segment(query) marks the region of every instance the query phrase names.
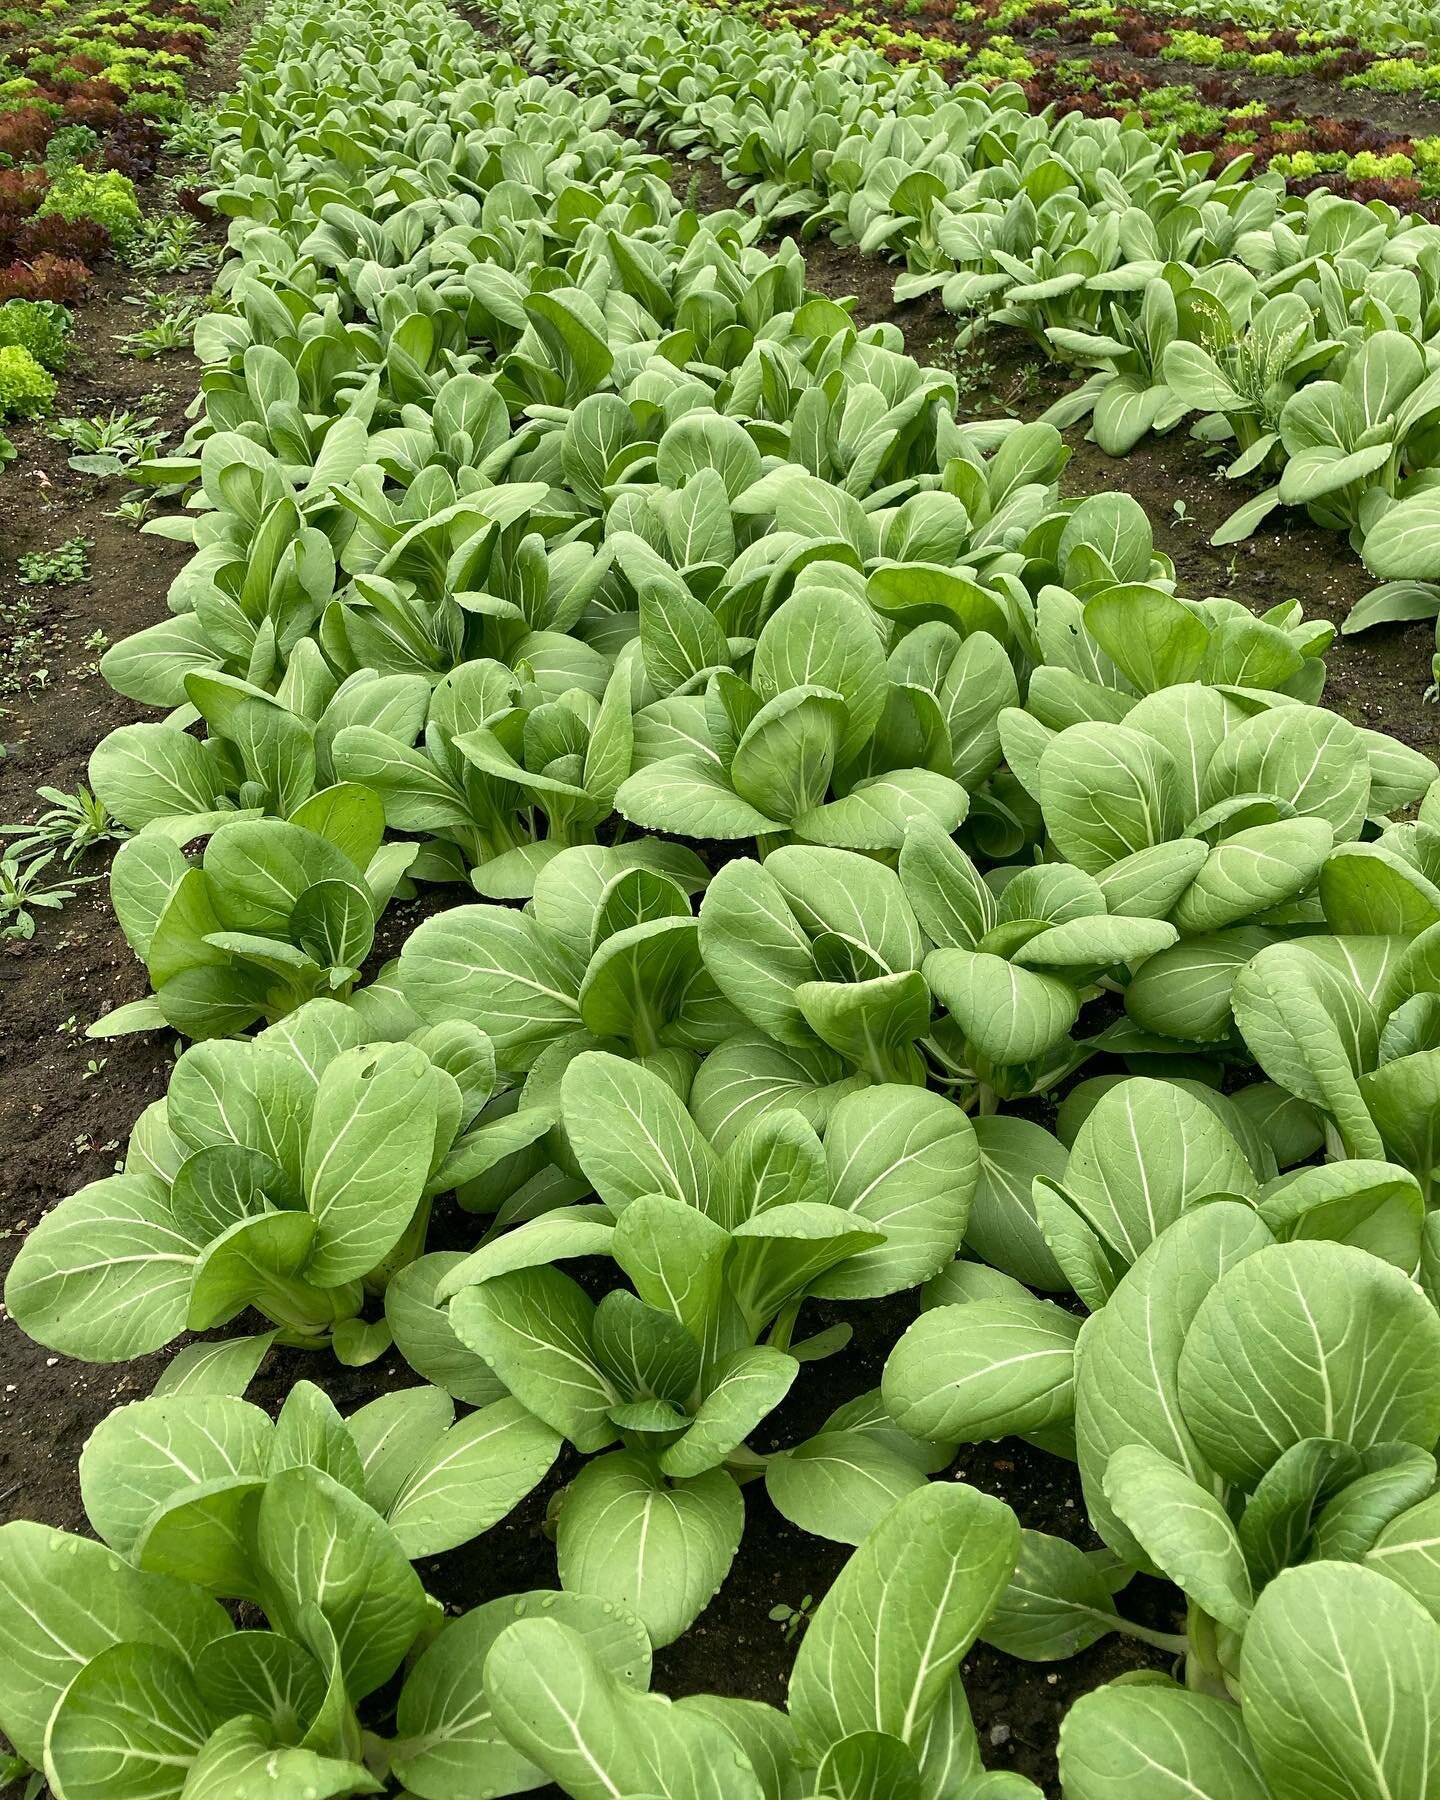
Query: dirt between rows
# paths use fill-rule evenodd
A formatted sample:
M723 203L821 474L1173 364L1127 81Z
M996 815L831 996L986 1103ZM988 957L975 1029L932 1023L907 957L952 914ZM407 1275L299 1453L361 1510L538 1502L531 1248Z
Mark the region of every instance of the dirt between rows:
M94 672L94 632L112 642L163 615L165 591L187 552L104 516L126 489L68 470L65 449L34 428L15 432L20 459L0 477L0 592L8 611L28 598L44 647L1 717L0 819L31 817L36 783L73 787L99 737L138 713ZM41 914L33 941L0 945L0 1272L7 1268L27 1230L63 1196L113 1170L138 1111L164 1090L174 1046L149 1036L91 1045L79 1034L101 1012L144 993L145 977L118 931L101 880L57 915ZM1078 427L1062 490L1072 496L1122 484L1142 500L1188 594L1232 594L1259 610L1297 594L1309 613L1339 621L1371 583L1341 540L1294 517L1231 552L1206 541L1237 499L1184 429L1116 463L1085 442ZM782 1702L794 1647L769 1611L822 1596L848 1551L794 1529L751 1487L743 1551L717 1598L683 1639L657 1656L657 1686L675 1695L706 1690ZM108 1369L51 1357L4 1319L0 1324L0 1510L77 1530L85 1527L74 1467L86 1436L112 1406L148 1394L166 1354ZM913 355L954 368L968 412L1037 417L1069 381L1023 340L997 339L956 353L953 322L933 300L896 308L890 267L821 240L805 245L812 289L855 299L858 319L899 323ZM1057 1724L1076 1696L1131 1667L1164 1662L1158 1652L1114 1637L1057 1666L1024 1665L980 1645L965 1659L964 1678L987 1763L1027 1774L1054 1795ZM111 269L78 320L77 358L61 389L62 414L124 408L157 413L177 438L199 377L186 355L144 364L116 355L112 335L131 326L139 279ZM1423 702L1433 641L1427 625L1383 628L1333 650L1327 701L1352 718L1434 753L1440 749L1440 716ZM545 1508L574 1465L564 1459L546 1485L481 1541L421 1565L426 1585L456 1611L504 1593L557 1582ZM877 1384L886 1353L917 1308L914 1295L842 1309L857 1334L848 1352L811 1370L756 1442L764 1451L800 1440L840 1402ZM968 1447L949 1473L1004 1497L1026 1525L1092 1544L1073 1466L1021 1442ZM365 1371L289 1350L272 1354L251 1393L272 1410L297 1378L318 1381L343 1410L414 1378L394 1354ZM94 540L89 580L67 588L20 588L14 558L79 534ZM1177 1628L1174 1590L1140 1578L1121 1601L1145 1625ZM699 170L698 204L711 209L734 201L713 166L680 164L673 179L683 194ZM438 1243L468 1246L475 1224L452 1207L435 1222ZM209 68L211 87L231 77L242 34L237 26ZM397 946L421 909L395 908L383 923L386 944ZM205 275L146 284L204 292ZM818 1307L815 1328L843 1315L840 1308ZM248 1315L232 1331L259 1328Z

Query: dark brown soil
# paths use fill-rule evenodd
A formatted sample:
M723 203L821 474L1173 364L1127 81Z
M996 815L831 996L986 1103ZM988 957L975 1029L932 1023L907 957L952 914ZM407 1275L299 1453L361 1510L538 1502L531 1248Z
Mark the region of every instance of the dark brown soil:
M90 751L107 731L142 714L107 687L94 668L102 647L163 616L166 589L189 552L104 515L137 490L68 469L70 450L37 425L9 430L19 455L0 475L0 821L34 818L38 784L73 790L85 777ZM98 1043L85 1040L84 1028L114 1006L145 994L145 976L115 923L103 878L109 856L99 849L80 861L79 874L101 876L58 913L38 912L32 941L0 941L0 1271L6 1271L27 1229L60 1198L112 1170L144 1105L164 1091L171 1054L153 1035ZM79 1365L47 1355L5 1320L0 1327L0 1503L6 1516L38 1517L70 1526L81 1522L74 1468L83 1440L111 1405L148 1392L165 1359L153 1358L111 1371ZM134 412L156 417L177 443L197 384L196 363L186 351L143 361L119 354L114 339L145 322L145 314L127 302L150 290L165 294L205 294L213 275L140 276L111 265L98 275L92 298L78 311L71 366L61 380L57 416ZM60 545L78 534L91 541L89 579L65 587L20 584L17 558ZM207 98L231 80L253 16L248 6L231 19L191 92Z
M93 631L112 641L162 615L165 589L187 552L103 516L127 490L70 472L64 449L32 429L16 434L20 460L0 478L0 593L34 600L42 644L25 660L20 693L3 697L0 818L27 817L37 782L72 788L102 733L137 714L93 673ZM170 1050L148 1037L90 1046L78 1030L115 1004L141 995L145 979L115 926L101 882L56 916L40 915L34 941L0 947L0 1145L0 1270L31 1224L58 1199L113 1167L137 1112L164 1089ZM1234 595L1259 610L1298 594L1308 613L1338 621L1371 584L1342 540L1291 516L1234 551L1211 549L1208 536L1241 498L1183 429L1116 462L1085 441L1083 424L1067 434L1075 452L1063 484L1069 496L1120 484L1141 499L1187 593ZM823 1594L848 1553L786 1525L757 1486L748 1491L744 1550L718 1597L690 1633L657 1657L657 1685L673 1694L715 1690L781 1703L794 1650L769 1610ZM166 1356L101 1370L49 1357L6 1322L1 1327L0 1508L83 1530L75 1464L86 1435L113 1404L148 1392ZM955 323L934 298L896 308L891 266L824 240L805 245L812 288L855 299L858 319L900 323L912 354L955 370L965 411L1038 417L1070 380L1023 339L998 337L956 353ZM988 1763L1025 1773L1056 1794L1054 1748L1059 1719L1079 1692L1162 1656L1127 1639L1112 1638L1062 1665L1029 1667L979 1645L965 1663L965 1681ZM134 326L126 299L141 283L112 270L79 321L79 355L62 391L61 412L156 411L177 437L197 377L183 354L144 364L117 356L111 334ZM1386 627L1331 650L1329 701L1354 718L1433 752L1440 746L1440 718L1422 703L1433 645L1430 627ZM455 1610L510 1591L556 1583L553 1548L544 1528L547 1503L575 1466L569 1458L532 1498L479 1542L424 1565L426 1584ZM837 1403L876 1384L887 1351L914 1312L912 1297L845 1309L857 1341L836 1360L809 1368L759 1448L777 1448L812 1432ZM1004 1497L1027 1526L1091 1542L1073 1467L1039 1449L1009 1441L966 1450L950 1473ZM272 1354L251 1393L272 1410L297 1378L318 1380L344 1411L411 1378L394 1354L367 1370L345 1370L329 1359L287 1350ZM68 589L20 589L13 579L14 557L79 534L94 539L91 579ZM737 201L711 163L676 164L673 186L705 211ZM1139 1580L1120 1603L1144 1624L1174 1629L1174 1590ZM452 1214L437 1218L436 1235L464 1244L474 1225ZM209 80L223 82L244 30L233 30ZM153 285L203 290L203 275ZM386 918L386 932L414 922L409 912Z

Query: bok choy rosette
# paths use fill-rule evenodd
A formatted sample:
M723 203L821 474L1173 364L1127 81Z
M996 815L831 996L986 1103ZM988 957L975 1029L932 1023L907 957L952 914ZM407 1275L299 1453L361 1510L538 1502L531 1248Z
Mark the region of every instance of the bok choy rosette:
M1303 1800L1440 1792L1440 1230L1440 772L1427 757L1322 705L1331 626L1182 592L1140 506L1122 491L1063 498L1057 426L957 417L955 381L809 287L798 247L760 248L765 221L796 211L757 131L726 140L732 168L775 190L760 207L700 215L674 195L663 159L610 127L609 100L525 72L436 0L278 0L258 27L215 154L213 202L231 221L220 306L197 326L203 399L182 449L140 473L181 505L146 527L193 546L161 621L109 650L105 678L157 717L113 731L92 757L94 792L132 833L114 859L110 897L151 990L92 1028L181 1039L167 1094L139 1116L120 1169L62 1201L29 1232L5 1288L13 1322L56 1353L113 1365L183 1342L149 1397L116 1407L86 1443L78 1478L93 1540L23 1520L0 1528L0 1726L58 1800L213 1800L387 1793L450 1800L559 1788L583 1800L1014 1800L1040 1789L984 1762L959 1671L974 1643L1043 1665L1120 1632L1151 1648L1156 1668L1086 1693L1064 1722L1060 1771L1070 1800ZM803 1628L785 1703L651 1692L652 1659L696 1624L744 1553L745 1495L850 1555ZM592 27L632 60L603 85L685 147L741 106L719 71L730 28L681 14L688 63L629 0ZM556 1581L448 1616L414 1566L470 1544L545 1493ZM1013 1436L1077 1465L1093 1547L1024 1527L1006 1502L946 1476L961 1448ZM1017 144L1062 144L1066 128L967 91L933 116L987 158L983 217L1057 196L1010 184ZM1383 534L1426 488L1382 510L1352 489L1430 417L1419 372L1323 506ZM845 1368L853 1321L897 1320L883 1371L797 1432L785 1403ZM877 182L820 135L830 207L872 249ZM334 1360L363 1369L394 1349L418 1379L341 1415L322 1387ZM835 60L831 135L877 125L860 52ZM1262 204L1186 170L1195 230L1225 234ZM1332 410L1370 405L1389 326L1347 353ZM244 1396L272 1348L310 1354L276 1417ZM1435 266L1376 224L1392 312ZM1170 259L1142 284L1077 284L1134 298L1163 338ZM937 195L908 173L885 200L918 231ZM1169 1579L1171 1630L1124 1592L1137 1575Z

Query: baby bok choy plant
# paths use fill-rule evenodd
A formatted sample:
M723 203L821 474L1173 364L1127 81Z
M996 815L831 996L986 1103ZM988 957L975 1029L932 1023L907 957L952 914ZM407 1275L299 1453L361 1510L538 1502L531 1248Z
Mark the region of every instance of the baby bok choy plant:
M560 1083L561 1115L571 1154L597 1198L588 1204L561 1204L495 1235L471 1255L436 1272L430 1305L445 1307L453 1339L582 1453L606 1452L580 1471L559 1501L557 1540L562 1586L611 1597L642 1617L656 1645L673 1641L692 1623L720 1585L738 1548L743 1518L741 1484L764 1473L766 1460L744 1443L786 1395L803 1362L840 1348L848 1334L833 1329L798 1343L793 1335L806 1298L865 1298L898 1292L944 1267L959 1246L975 1178L974 1134L966 1115L943 1098L915 1088L869 1087L838 1100L822 1138L796 1111L771 1109L717 1150L662 1073L604 1051L586 1051L571 1060ZM595 1300L557 1262L605 1255L629 1282ZM908 1445L919 1468L933 1467L933 1446ZM445 1365L465 1375L451 1347Z
M294 647L314 634L336 585L336 547L330 538L343 515L333 499L337 483L348 480L364 460L368 433L357 418L334 419L313 467L287 467L269 450L237 431L222 430L205 439L198 460L162 457L140 465L139 478L159 484L201 477L202 510L195 516L152 520L144 529L194 544L197 552L172 584L167 598L171 616L118 641L102 658L101 673L114 689L148 705L174 707L186 702L185 677L193 672L224 671L267 689L276 684Z
M1113 914L1168 922L1180 936L1137 969L1124 988L1129 1019L1157 1040L1222 1044L1231 1034L1230 992L1236 971L1267 943L1326 922L1318 885L1332 852L1369 854L1359 840L1372 823L1420 798L1433 778L1429 759L1393 746L1327 710L1298 703L1270 703L1253 691L1186 684L1156 689L1115 717L1091 716L1051 734L1029 714L1011 712L1001 721L1011 764L1039 805L1054 852L1097 881Z
M167 1026L193 1039L221 1038L243 1031L261 1017L274 1022L312 998L348 995L373 947L376 922L418 850L414 843L383 843L384 821L379 800L364 787L345 783L311 795L290 818L228 818L213 829L200 859L188 856L174 834L193 830L194 816L153 825L124 844L111 869L111 899L126 938L146 965L154 992L148 999L121 1007L89 1028L94 1037Z
M316 722L292 711L285 701L234 677L213 671L185 678L191 705L208 726L202 740L170 723L139 723L117 728L104 738L90 757L91 782L112 812L135 831L162 822L172 842L203 835L236 815L292 817L319 787ZM348 803L355 808L363 797L356 794ZM330 694L335 685L326 672Z
M439 466L429 465L416 476L400 504L386 492L386 467L369 463L335 497L360 520L343 553L344 568L354 576L327 609L317 635L335 667L347 673L366 666L384 673L421 672L433 679L471 660L486 659L553 672L555 693L604 672L605 659L577 629L609 568L609 556L576 539L547 548L547 538L575 525L568 496L557 490L555 514L546 510L548 489L540 481L456 486Z
M1259 616L1237 601L1213 597L1195 601L1177 596L1174 565L1155 548L1150 520L1133 496L1118 492L1095 495L1048 510L1020 541L1022 585L1031 617L1024 647L1035 667L1031 685L1046 702L1036 715L1059 730L1045 710L1071 708L1071 717L1117 717L1126 709L1123 698L1093 692L1098 687L1136 696L1187 681L1275 690L1313 704L1324 686L1323 652L1334 639L1334 628L1323 621L1307 624L1297 601L1284 602Z
M436 1656L407 1683L399 1712L416 1737L404 1746L383 1746L364 1730L358 1711L411 1659L449 1639L442 1608L426 1595L411 1563L467 1541L503 1517L549 1470L560 1440L508 1398L454 1423L449 1397L422 1386L387 1395L343 1419L315 1386L296 1384L275 1421L221 1383L202 1382L114 1410L88 1439L80 1463L81 1498L100 1543L20 1520L0 1531L0 1617L5 1625L0 1722L23 1758L44 1770L55 1793L79 1800L143 1791L168 1800L232 1800L241 1793L381 1794L383 1771L398 1749L421 1770L443 1706L435 1688ZM639 1624L592 1600L532 1594L505 1603L505 1623L541 1609L601 1648L609 1667L647 1678L650 1649ZM263 1625L237 1629L221 1601L243 1601L263 1615ZM453 1749L463 1759L494 1750L475 1728ZM473 1615L456 1623L457 1639L475 1634Z
M136 829L163 822L167 836L200 835L243 811L300 821L330 806L315 794L340 787L352 812L362 799L373 820L377 796L383 825L422 837L408 872L414 879L463 881L480 864L498 863L486 878L499 897L527 890L528 866L571 842L585 842L612 808L614 790L630 768L632 737L627 678L599 660L586 685L547 691L524 663L518 672L492 660L472 660L435 681L417 672L386 674L363 668L338 681L316 645L308 639L296 650L274 695L222 672L190 673L184 687L209 734L202 741L168 723L122 726L103 739L91 759L92 777L118 817Z
M953 777L951 747L935 701L917 723L910 700L911 683L895 683L887 667L884 636L855 569L825 561L800 572L790 596L768 617L755 642L747 679L734 671L731 646L715 617L683 588L655 581L640 587L640 639L647 680L669 701L672 720L692 714L697 728L668 754L642 759L616 794L615 808L634 825L688 837L730 840L790 836L805 842L857 849L898 849L911 820L930 815L952 831L966 814L966 792ZM790 469L789 478L824 487L802 471Z
M1257 952L1233 980L1233 1016L1249 1052L1279 1087L1316 1110L1323 1123L1330 1152L1337 1157L1388 1158L1410 1171L1430 1204L1440 1160L1435 1121L1440 1077L1440 963L1440 920L1434 908L1437 834L1425 824L1393 827L1369 842L1341 847L1321 870L1320 905L1336 933L1271 944Z
M700 910L700 942L707 968L748 1029L730 1038L705 1065L693 1103L701 1122L734 1130L742 1121L729 1110L741 1097L730 1086L740 1072L786 1080L787 1093L775 1103L795 1107L820 1122L827 1088L838 1094L857 1081L924 1083L925 1063L918 1045L931 1031L932 999L921 969L927 944L898 874L880 862L856 852L792 844L772 851L762 863L740 858L725 864L708 888ZM717 1096L733 1093L728 1105Z
M946 1013L931 1038L930 1051L943 1077L973 1099L982 1112L993 1112L998 1100L1051 1090L1103 1040L1074 1041L1070 1035L1086 1002L1177 940L1176 926L1162 919L1111 911L1102 883L1080 868L1062 862L1003 868L983 878L967 855L943 833L921 829L911 834L900 856L900 880L934 948L924 957L923 974Z
M1274 1240L1261 1215L1220 1197L1189 1211L1157 1238L1081 1332L1076 1379L1079 1458L1087 1505L1098 1532L1128 1564L1168 1574L1187 1600L1183 1686L1105 1687L1079 1701L1062 1729L1060 1758L1067 1791L1080 1797L1152 1794L1168 1783L1280 1800L1316 1792L1424 1792L1438 1774L1433 1729L1440 1629L1433 1556L1440 1317L1401 1269L1356 1244Z
M909 830L895 870L859 853L799 844L774 849L761 864L741 858L722 867L707 891L700 913L701 950L716 982L751 1028L719 1046L699 1073L692 1101L702 1122L741 1081L783 1083L787 1104L824 1110L826 1092L857 1080L943 1083L980 1111L993 1111L998 1093L1010 1097L1048 1090L1108 1039L1071 1040L1084 1004L1179 936L1164 919L1110 914L1101 884L1078 868L1058 863L981 872L944 830L922 819Z
M399 962L400 983L408 1003L431 1024L460 1020L487 1033L503 1070L528 1074L526 1101L535 1102L577 1051L603 1044L641 1057L679 1053L689 1076L695 1058L734 1029L734 1017L705 969L689 895L705 884L706 868L689 848L638 838L611 846L574 846L540 862L526 910L489 904L452 908L427 920L407 938Z
M530 898L538 868L567 846L586 843L612 812L616 790L630 771L633 754L630 671L623 663L604 681L599 695L584 685L549 694L523 663L517 671L492 661L478 660L461 665L436 685L419 728L412 719L345 725L332 738L331 755L340 778L363 784L380 797L391 829L424 833L432 840L422 854L420 873L473 879L482 892L495 899Z
M120 1361L162 1347L182 1332L224 1325L252 1306L278 1326L285 1342L367 1362L387 1347L383 1328L363 1324L366 1300L423 1248L432 1198L454 1183L445 1171L451 1147L488 1100L495 1086L494 1048L480 1031L462 1024L420 1028L409 1042L367 1042L362 1014L338 1002L316 999L255 1038L196 1044L178 1060L165 1100L145 1110L133 1134L122 1172L92 1184L60 1203L31 1231L10 1273L5 1294L12 1316L35 1340L88 1361Z

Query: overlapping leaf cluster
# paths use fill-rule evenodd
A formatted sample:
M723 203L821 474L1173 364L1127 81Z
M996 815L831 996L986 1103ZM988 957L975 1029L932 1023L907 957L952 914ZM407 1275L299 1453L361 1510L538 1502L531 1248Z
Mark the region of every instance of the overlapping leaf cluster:
M1120 1630L1185 1660L1184 1683L1116 1684L1081 1701L1061 1740L1068 1793L1278 1797L1344 1790L1364 1754L1397 1794L1439 1779L1440 1602L1429 1545L1440 1403L1440 1246L1429 1209L1440 1147L1440 805L1429 760L1322 707L1328 627L1180 594L1139 507L1121 493L1061 501L1055 429L958 422L951 383L807 288L799 252L757 250L754 220L687 210L650 154L607 128L605 109L491 54L438 2L296 0L260 27L217 163L217 201L234 219L224 307L201 326L205 405L182 454L149 472L188 501L159 528L195 545L164 620L109 653L109 679L170 716L112 733L91 765L97 793L135 833L115 859L113 901L153 992L100 1029L168 1028L191 1041L115 1174L60 1203L27 1237L6 1289L11 1317L42 1344L91 1361L121 1362L257 1311L270 1329L182 1347L151 1398L114 1412L86 1447L80 1487L101 1546L27 1523L0 1532L0 1723L59 1798L405 1791L426 1800L533 1789L678 1800L1004 1800L1034 1787L983 1767L957 1669L977 1636L1018 1658L1053 1660ZM786 1705L648 1694L651 1656L696 1622L741 1551L746 1484L796 1527L855 1548L801 1643ZM478 1537L548 1480L560 1586L486 1602L447 1623L410 1566ZM1022 1529L1007 1505L939 1476L960 1446L1015 1433L1076 1462L1101 1551ZM922 1307L872 1387L798 1441L777 1408L848 1340L847 1306L922 1291ZM272 1420L242 1394L274 1343L368 1365L393 1344L423 1381L342 1417L306 1382ZM1128 1621L1115 1600L1136 1570L1170 1576L1190 1609L1183 1639ZM429 914L377 970L377 926L419 893Z

